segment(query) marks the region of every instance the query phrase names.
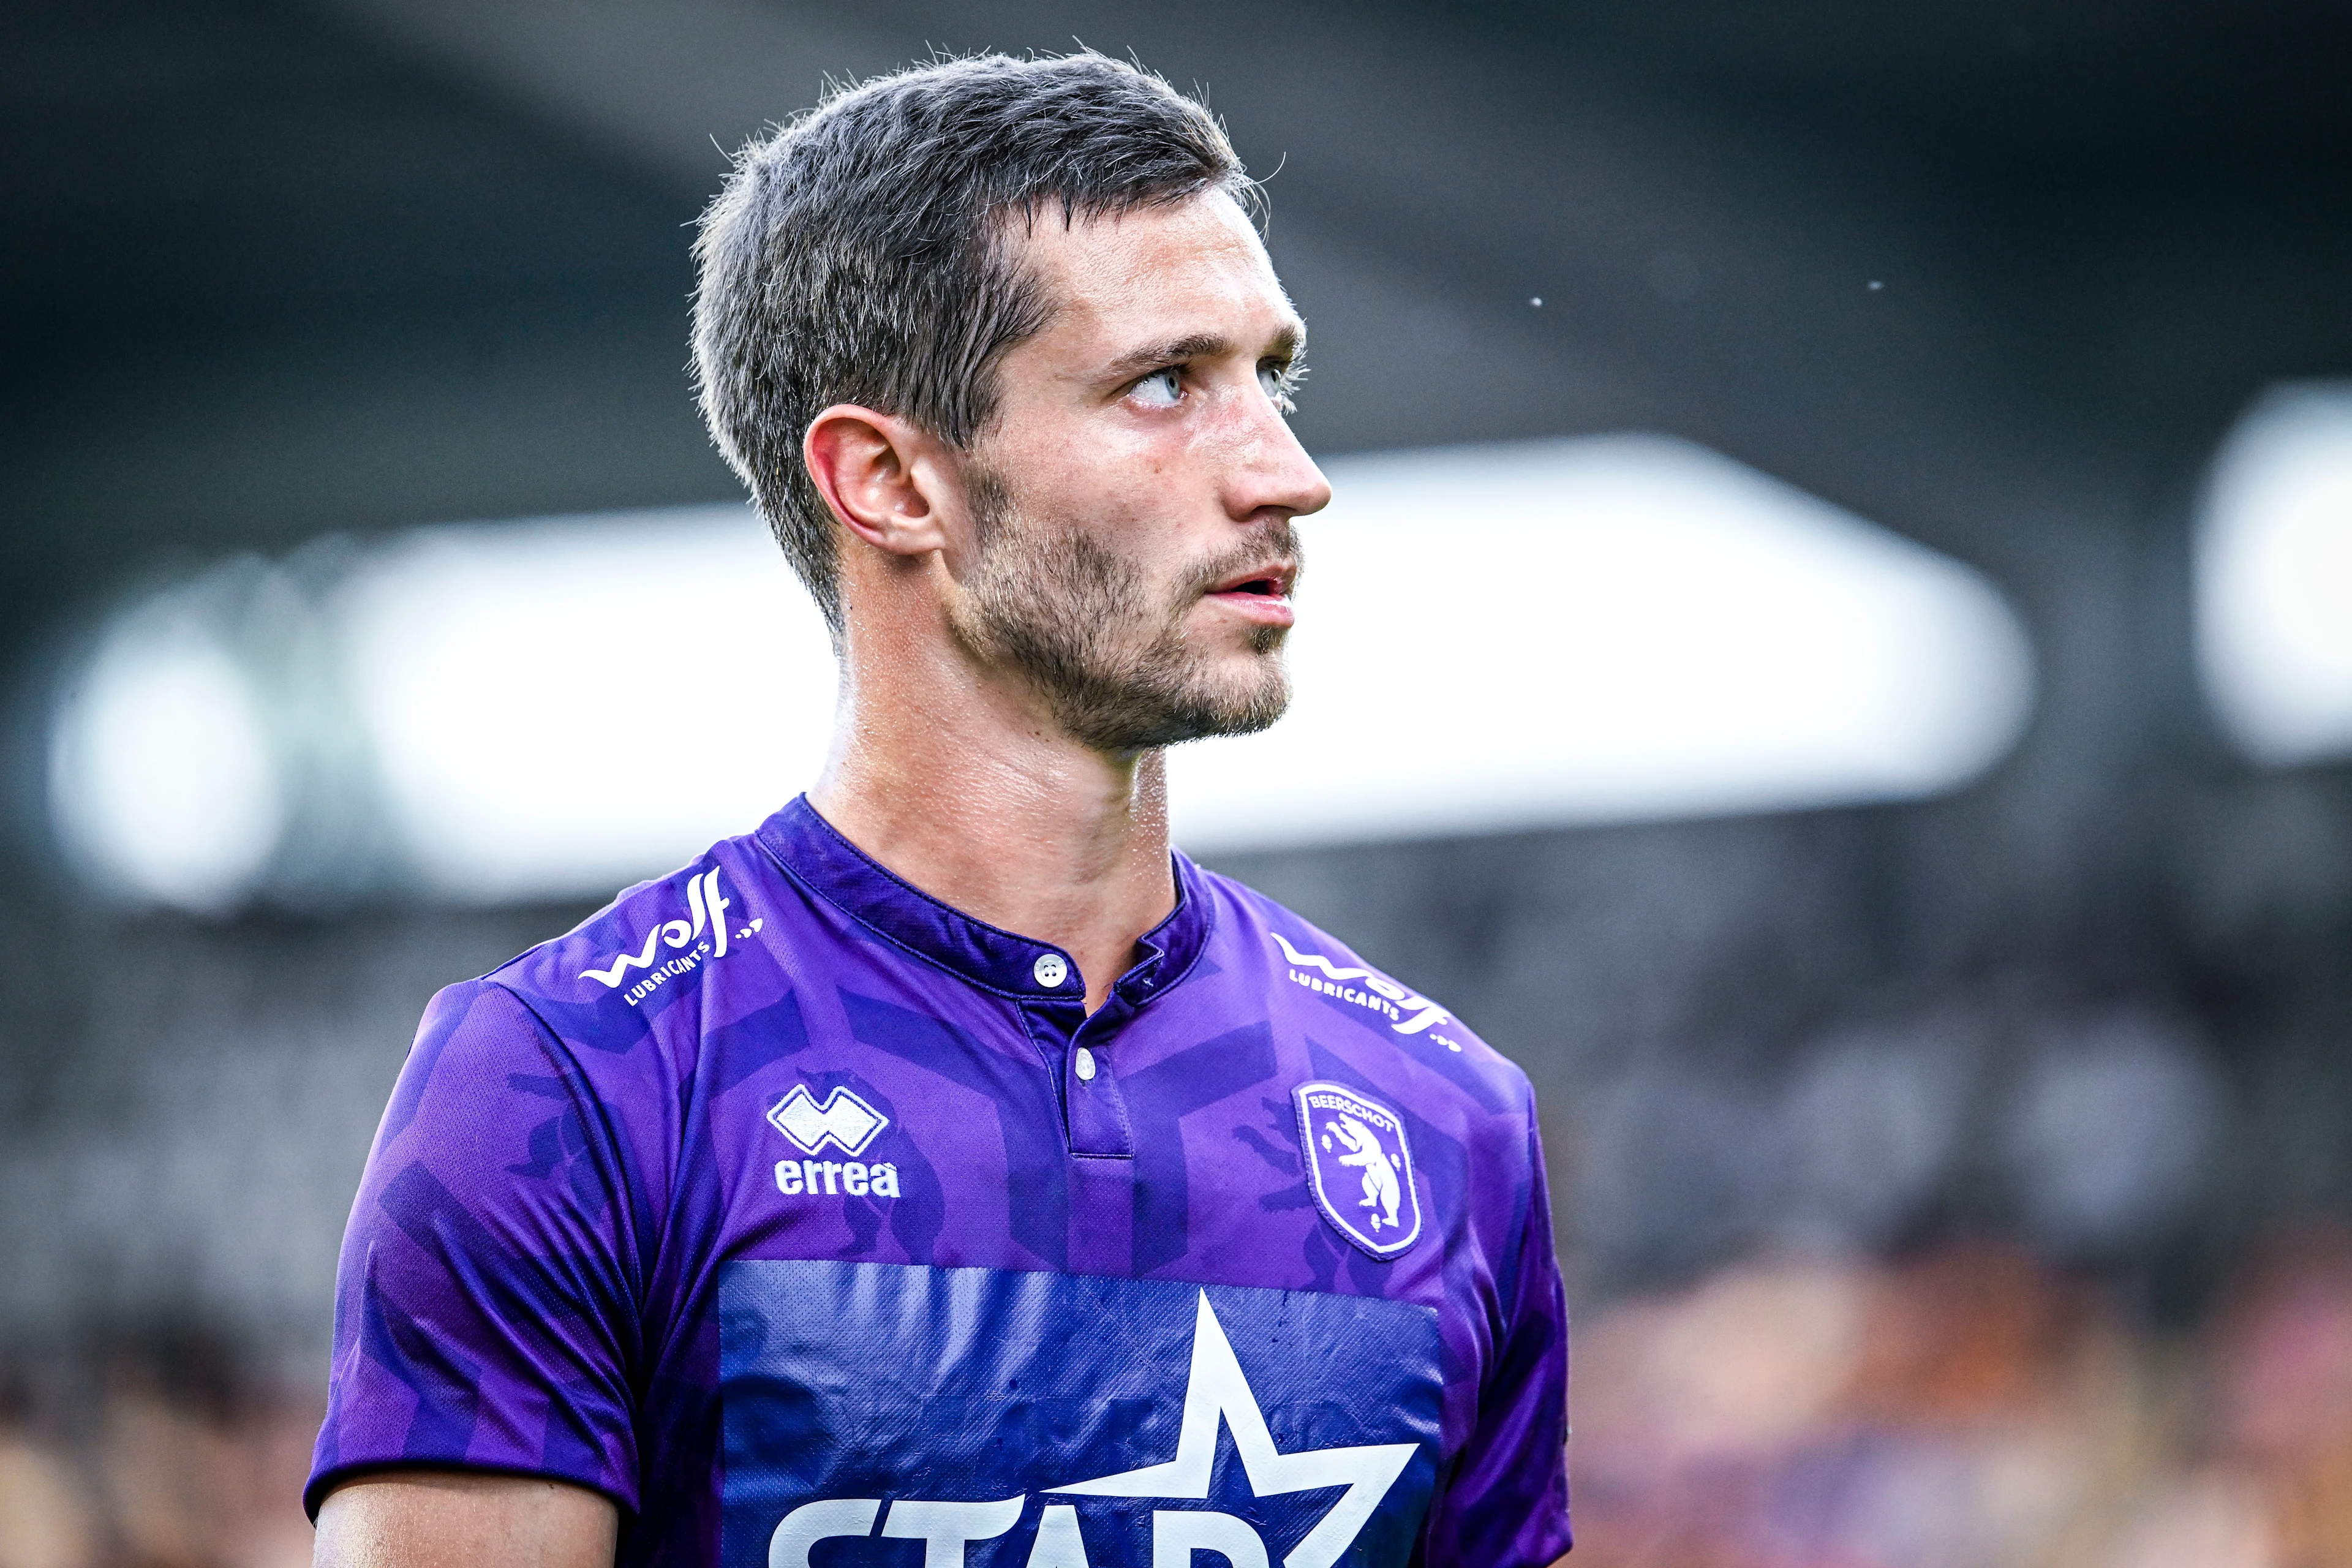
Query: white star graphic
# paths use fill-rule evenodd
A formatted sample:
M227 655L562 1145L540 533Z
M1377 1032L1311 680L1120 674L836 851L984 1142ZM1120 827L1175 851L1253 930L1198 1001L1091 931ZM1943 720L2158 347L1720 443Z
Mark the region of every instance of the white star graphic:
M1284 1560L1284 1568L1329 1568L1348 1548L1417 1450L1416 1443L1370 1445L1279 1454L1234 1352L1204 1291L1200 1296L1187 1389L1175 1458L1166 1462L1052 1489L1055 1493L1138 1498L1205 1500L1209 1494L1219 1419L1231 1433L1254 1493L1263 1496L1346 1485L1349 1489Z

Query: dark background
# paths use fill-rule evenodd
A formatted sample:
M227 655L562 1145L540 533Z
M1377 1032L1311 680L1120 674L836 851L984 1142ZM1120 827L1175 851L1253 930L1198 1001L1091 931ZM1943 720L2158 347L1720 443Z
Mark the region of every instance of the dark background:
M291 1409L318 1384L333 1249L370 1130L425 996L577 919L574 907L465 912L382 902L330 920L255 910L223 922L114 913L79 892L45 847L39 731L59 661L123 594L228 554L417 523L726 500L738 490L700 432L685 376L690 225L741 139L812 101L824 82L950 49L1102 47L1203 94L1271 191L1273 253L1313 331L1313 377L1296 426L1317 453L1642 428L1695 439L1979 567L2013 598L2035 639L2041 706L2019 750L1958 795L1928 804L1233 858L1225 864L1453 1007L1528 1070L1545 1097L1562 1244L1579 1312L1693 1288L1742 1258L1840 1256L1895 1270L1966 1247L2006 1247L2158 1342L2203 1333L2273 1249L2352 1207L2352 770L2256 771L2221 741L2195 681L2189 550L2201 477L2229 426L2269 383L2352 374L2352 8L2281 4L1257 5L649 2L12 3L0 19L0 638L12 703L0 918L0 1415L69 1457L102 1557L226 1562L244 1547L158 1547L123 1510L114 1389L230 1433L256 1387Z

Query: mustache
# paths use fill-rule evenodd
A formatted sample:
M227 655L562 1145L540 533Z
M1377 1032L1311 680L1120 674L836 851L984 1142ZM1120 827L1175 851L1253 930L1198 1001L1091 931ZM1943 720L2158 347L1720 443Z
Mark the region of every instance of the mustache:
M1257 539L1236 545L1201 563L1180 590L1179 605L1185 607L1223 583L1241 574L1287 567L1291 573L1293 593L1304 569L1303 550L1290 519L1286 518L1267 527Z

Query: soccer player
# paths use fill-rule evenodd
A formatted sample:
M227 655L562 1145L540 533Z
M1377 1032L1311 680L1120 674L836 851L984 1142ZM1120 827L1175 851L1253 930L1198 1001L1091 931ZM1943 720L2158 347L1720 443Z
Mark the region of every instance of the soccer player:
M1152 76L1092 55L940 62L846 90L744 155L701 229L695 345L709 423L832 626L842 664L837 731L823 777L763 824L431 1005L375 1141L341 1256L330 1405L308 1492L325 1564L961 1568L1541 1566L1567 1550L1564 1315L1528 1081L1436 1003L1365 964L1331 935L1170 850L1162 749L1270 724L1285 708L1298 518L1325 505L1328 487L1285 423L1303 334L1247 213L1254 192L1213 120ZM611 739L726 767L727 735L661 730L656 720ZM740 682L746 725L761 723L759 670L698 675Z

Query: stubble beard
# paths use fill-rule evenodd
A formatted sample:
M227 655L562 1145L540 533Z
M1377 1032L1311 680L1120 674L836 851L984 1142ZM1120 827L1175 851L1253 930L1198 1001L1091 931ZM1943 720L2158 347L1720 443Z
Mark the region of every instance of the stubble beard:
M1000 480L983 472L971 473L970 493L979 536L977 563L949 614L950 628L968 651L982 661L1013 668L1045 699L1062 729L1099 752L1130 753L1213 736L1255 732L1273 724L1287 708L1291 689L1280 653L1288 627L1263 625L1253 629L1246 645L1254 657L1241 675L1220 671L1187 643L1183 621L1209 588L1277 554L1297 560L1297 544L1286 519L1262 539L1206 562L1158 601L1137 565L1081 528L1033 522L1018 515Z

